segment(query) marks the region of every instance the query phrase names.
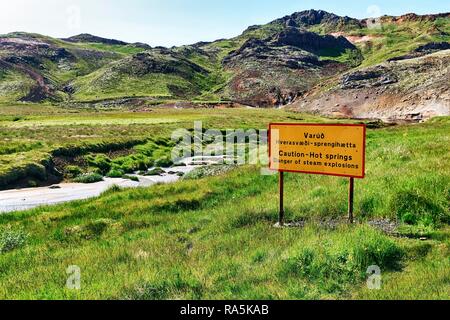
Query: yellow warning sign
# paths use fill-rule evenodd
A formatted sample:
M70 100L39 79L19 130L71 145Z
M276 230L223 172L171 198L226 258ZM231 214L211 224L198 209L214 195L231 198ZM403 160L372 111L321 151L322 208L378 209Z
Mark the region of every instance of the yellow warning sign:
M364 178L365 174L365 153L366 131L365 125L341 124L304 124L282 123L270 123L269 144L270 169L275 170L289 172L295 172L341 176L357 178Z

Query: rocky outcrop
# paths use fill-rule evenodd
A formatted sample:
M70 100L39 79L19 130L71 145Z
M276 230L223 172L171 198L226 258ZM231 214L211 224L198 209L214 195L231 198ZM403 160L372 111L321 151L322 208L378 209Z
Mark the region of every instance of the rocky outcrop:
M137 42L127 45L132 47L139 48L146 50L149 50L153 48L149 45L141 42Z
M356 47L344 37L340 36L336 37L329 35L319 35L315 33L293 28L285 28L285 29L264 40L251 38L244 43L241 47L224 58L223 63L225 65L232 63L236 64L242 61L251 59L263 61L268 64L281 64L291 68L296 69L310 65L319 66L321 65L317 55L321 52L332 52L337 55L349 50L356 50Z
M445 12L447 13L432 14L420 15L413 13L408 13L403 15L397 16L392 16L386 15L382 17L381 18L382 22L387 23L393 22L395 23L414 22L435 21L436 19L445 18L450 18L450 12Z
M321 35L311 32L305 31L295 28L289 27L277 34L271 40L274 45L281 46L287 45L297 47L309 52L317 53L321 51L332 50L336 53L341 53L348 49L353 50L357 48L345 38L342 36L335 37L331 35Z
M98 43L112 45L127 45L128 43L123 41L112 39L108 39L96 36L89 34L80 34L78 35L63 39L62 40L70 42L79 43L77 42L94 43Z
M295 47L291 47L281 46L269 41L264 41L255 39L251 39L246 41L241 48L225 57L223 61L223 64L228 67L236 67L241 64L252 61L257 62L263 62L269 65L285 66L291 69L300 69L309 66L319 66L322 64L319 60L317 56L308 52Z
M342 31L350 27L355 27L359 28L363 26L359 20L348 17L343 17L321 10L307 10L292 14L276 20L271 23L276 24L281 24L287 27L305 28L317 25L323 25L325 29L333 30L338 31Z
M224 67L235 74L228 87L228 93L234 101L241 103L259 107L278 106L289 104L323 77L333 75L346 69L346 65L340 63L320 60L318 55L322 52L333 52L338 55L348 50L356 50L356 47L343 37L335 37L330 35L324 36L307 31L289 27L265 39L249 39L241 47L224 58L223 63Z
M62 59L75 59L74 55L69 52L64 48L59 47L51 43L47 43L30 37L17 37L13 36L11 37L6 37L0 38L0 49L2 52L2 56L4 60L14 64L24 63L27 64L32 64L34 67L39 68L44 59L48 59L54 62L56 62Z
M436 52L444 50L449 50L450 48L450 43L448 42L433 42L420 46L407 55L403 55L401 56L388 59L388 61L397 61L417 58L420 57Z
M443 50L431 54L411 59L383 63L379 65L352 72L318 85L298 99L291 107L296 110L306 112L311 112L329 116L360 118L377 118L387 121L422 121L435 116L450 116L450 92L448 84L450 77L450 50Z
M428 54L438 51L445 50L449 50L450 48L450 42L432 42L425 45L423 45L414 50L414 52L418 52Z
M342 77L341 82L341 89L351 89L370 88L377 87L385 85L389 85L398 82L397 76L387 68L383 66L378 66L371 69L360 71L354 72L346 75Z

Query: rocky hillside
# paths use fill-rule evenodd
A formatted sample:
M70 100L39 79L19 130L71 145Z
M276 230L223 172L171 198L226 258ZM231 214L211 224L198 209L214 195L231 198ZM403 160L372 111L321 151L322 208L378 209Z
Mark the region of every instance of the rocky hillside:
M128 54L145 50L129 45L110 45L103 43L93 43L79 44L34 34L18 33L13 33L0 37L0 102L24 101L29 102L40 102L48 100L55 102L69 100L72 93L70 84L73 80L93 72L104 66L121 59Z
M47 101L64 104L73 103L103 103L104 101L151 104L182 100L215 102L232 101L256 107L285 107L340 116L398 118L418 118L449 113L448 83L448 69L450 34L450 14L420 16L412 14L399 17L385 16L377 20L342 17L324 11L308 10L290 15L263 25L250 27L237 37L208 43L203 42L187 46L168 48L154 48L142 43L131 43L84 34L64 39L56 39L34 34L16 33L0 36L0 104L21 101L38 102Z
M314 84L325 78L339 73L347 69L347 65L336 61L326 60L320 60L321 52L334 51L340 55L349 50L356 50L355 46L342 36L336 37L328 35L321 35L292 27L288 27L282 31L262 40L252 38L248 40L237 50L232 52L223 59L222 63L225 69L233 74L228 89L229 96L233 99L242 103L255 106L263 106L284 105L290 103L298 98L298 94L307 90Z
M306 93L288 108L340 117L365 118L378 118L395 121L400 119L418 121L434 116L445 115L450 115L450 92L449 88L450 74L450 50L442 50L431 54L406 56L406 58L396 59L369 67L345 73L332 80L321 84Z
M193 98L200 94L203 86L202 82L209 76L209 71L203 67L189 60L182 54L173 50L162 48L155 49L131 55L113 63L107 65L97 71L75 80L71 83L71 89L74 93L74 98L81 100L90 100L94 96L96 100L118 98L129 96L138 97L156 96L169 98L174 97L185 99Z

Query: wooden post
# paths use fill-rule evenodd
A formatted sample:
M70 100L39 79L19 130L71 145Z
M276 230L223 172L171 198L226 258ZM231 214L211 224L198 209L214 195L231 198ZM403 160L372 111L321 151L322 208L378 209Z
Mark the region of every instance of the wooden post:
M280 198L279 217L279 225L282 226L284 225L284 174L281 170L279 173L279 190Z
M352 177L349 182L349 187L348 206L348 218L350 223L353 223L354 221L353 211L354 193L354 178Z

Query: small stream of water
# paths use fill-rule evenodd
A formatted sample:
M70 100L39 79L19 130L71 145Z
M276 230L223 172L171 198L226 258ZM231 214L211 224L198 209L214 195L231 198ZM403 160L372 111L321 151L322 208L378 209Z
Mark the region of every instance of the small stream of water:
M72 183L63 183L48 187L43 187L19 189L0 191L0 214L10 212L30 209L45 205L52 205L71 201L91 198L96 197L114 185L125 188L147 187L161 183L174 183L180 179L179 173L187 174L195 169L208 165L218 164L223 161L224 157L195 157L188 158L183 161L186 165L177 167L167 168L162 169L166 172L162 175L150 176L145 176L134 174L139 180L139 182L120 178L106 178L102 181L90 184Z

